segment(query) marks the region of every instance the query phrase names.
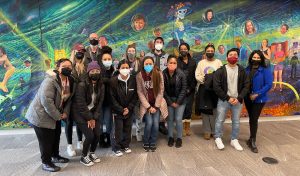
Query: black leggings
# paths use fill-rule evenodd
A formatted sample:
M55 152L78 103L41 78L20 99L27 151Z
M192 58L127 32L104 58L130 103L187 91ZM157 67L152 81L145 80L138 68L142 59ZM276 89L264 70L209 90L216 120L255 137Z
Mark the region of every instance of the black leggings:
M249 117L250 133L250 138L252 138L256 139L256 137L258 126L258 120L262 110L265 104L266 103L253 103L249 98L245 99L245 105L248 112Z
M80 129L85 137L85 139L83 143L83 147L82 154L83 157L87 156L88 150L90 150L90 152L95 152L97 145L97 144L99 141L101 131L100 130L100 125L99 121L96 121L95 127L94 129L88 128L88 127L87 123L83 124L77 124L77 125Z
M70 117L69 119L68 117L65 121L66 125L65 123L65 131L68 144L72 144L72 140L73 128L73 123L74 125L73 121L74 122L72 118ZM82 135L83 135L77 124L76 125L76 129L78 140L78 141L82 141Z

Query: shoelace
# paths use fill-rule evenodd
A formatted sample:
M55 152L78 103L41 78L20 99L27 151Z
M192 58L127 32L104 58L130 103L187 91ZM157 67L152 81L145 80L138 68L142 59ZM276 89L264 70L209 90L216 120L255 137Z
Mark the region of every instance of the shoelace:
M98 159L98 157L94 154L90 154L91 158L94 160Z
M84 159L86 163L90 163L91 161L87 155L85 158L84 156Z

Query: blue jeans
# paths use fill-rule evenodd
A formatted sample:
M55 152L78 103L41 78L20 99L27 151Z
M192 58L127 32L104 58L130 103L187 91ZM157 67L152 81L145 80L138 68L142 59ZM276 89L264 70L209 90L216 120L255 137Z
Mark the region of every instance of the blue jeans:
M112 127L112 114L111 107L109 106L102 106L102 113L103 125L105 125L106 129L106 131L105 132L109 134L111 133ZM103 131L101 132L104 132L104 130L102 127Z
M160 115L160 111L158 110L153 114L146 112L146 113L144 117L145 121L144 138L144 144L146 144L155 145L157 140L158 133L159 127Z
M236 105L232 105L227 101L223 101L219 99L218 101L217 110L217 115L215 127L215 138L221 138L223 135L223 124L225 120L227 112L230 109L232 113L232 132L231 139L238 139L239 132L240 128L240 114L242 109L242 105L243 104L239 103Z
M183 104L175 108L171 106L168 106L168 112L169 114L167 122L168 126L168 137L172 137L173 138L174 121L175 119L176 126L177 138L178 138L182 139L182 135L183 127L182 120L186 105L187 104Z

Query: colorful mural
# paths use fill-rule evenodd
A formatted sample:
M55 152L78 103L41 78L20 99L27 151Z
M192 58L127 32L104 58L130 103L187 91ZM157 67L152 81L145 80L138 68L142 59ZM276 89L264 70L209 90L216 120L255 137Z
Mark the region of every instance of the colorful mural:
M118 0L72 0L65 1L53 0L49 1L43 0L2 0L0 10L0 128L18 128L29 127L24 117L28 104L32 100L43 77L46 69L53 66L55 59L63 56L68 57L73 43L82 42L88 46L88 34L95 32L102 36L102 42L106 43L113 48L113 55L115 60L121 60L128 44L135 43L140 54L147 53L153 46L153 39L158 36L162 36L165 40L165 46L167 52L176 54L179 43L184 41L191 45L191 52L197 61L202 58L204 47L207 43L215 43L217 57L225 62L226 51L233 47L240 47L240 63L246 65L248 56L252 50L270 48L269 59L270 66L276 78L274 88L269 92L270 100L261 115L266 116L277 116L296 115L300 114L299 96L300 88L298 60L300 53L300 2L288 0L279 1L263 0L247 0L177 1L139 0L126 1ZM242 116L246 116L245 110Z

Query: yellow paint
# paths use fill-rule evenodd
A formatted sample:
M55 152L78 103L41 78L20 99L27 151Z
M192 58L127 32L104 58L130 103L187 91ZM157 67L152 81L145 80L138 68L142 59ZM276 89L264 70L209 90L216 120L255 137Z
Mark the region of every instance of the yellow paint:
M299 95L297 91L293 86L288 83L282 82L272 82L275 84L282 84L286 86L291 89L294 93L296 97L297 101L299 101Z

